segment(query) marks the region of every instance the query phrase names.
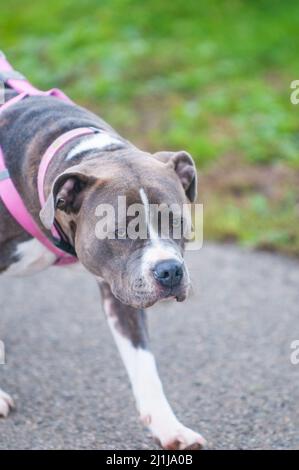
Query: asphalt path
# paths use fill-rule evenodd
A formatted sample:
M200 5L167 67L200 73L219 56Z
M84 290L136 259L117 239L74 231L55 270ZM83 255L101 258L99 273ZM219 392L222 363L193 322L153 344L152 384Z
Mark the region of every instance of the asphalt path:
M193 282L193 291L186 303L165 302L152 308L148 312L152 343L167 396L181 421L198 431L206 438L211 449L299 449L299 365L292 365L290 358L292 341L299 339L299 263L277 255L243 250L232 246L207 245L199 252L188 253L187 258ZM105 320L96 283L87 273L77 273L64 268L53 268L33 277L18 279L0 278L0 339L6 343L6 365L0 365L0 387L11 394L16 402L17 408L6 420L0 419L0 449L156 449L149 435L139 423L127 377Z

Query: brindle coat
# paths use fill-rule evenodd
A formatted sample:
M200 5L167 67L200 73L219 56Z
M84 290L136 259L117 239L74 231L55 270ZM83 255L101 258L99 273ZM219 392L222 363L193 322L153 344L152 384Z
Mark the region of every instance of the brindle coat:
M142 202L141 188L150 203L183 204L188 201L194 201L196 194L196 171L191 157L185 152L161 152L153 155L141 151L119 135L103 120L81 107L64 102L55 97L28 97L0 114L0 143L10 175L25 204L42 231L50 238L50 228L55 218L73 246L81 263L96 277L101 289L105 312L110 326L130 377L141 418L164 448L200 448L204 442L201 436L182 425L173 414L164 396L152 356L149 350L144 308L171 294L179 300L185 300L189 284L187 269L183 264L183 282L172 292L166 292L153 278L151 265L148 260L171 257L171 252L181 260L184 241L164 240L152 254L151 240L100 240L95 236L96 209L99 204L108 203L117 209L117 195L127 196L127 204ZM67 144L52 160L47 171L44 189L47 201L41 212L37 189L37 175L41 157L52 142L63 133L75 128L91 126L100 129L118 140L120 144L102 149L94 148L79 154L70 160L66 158L69 153L85 136ZM18 247L32 238L11 218L0 198L0 273L5 274L21 260ZM12 403L0 389L0 414L6 415ZM14 94L11 90L6 90L6 100ZM141 284L142 290L135 288Z

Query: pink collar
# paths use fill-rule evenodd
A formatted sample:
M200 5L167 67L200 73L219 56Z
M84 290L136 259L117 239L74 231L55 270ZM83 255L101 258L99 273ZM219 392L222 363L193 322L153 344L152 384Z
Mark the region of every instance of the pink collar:
M53 241L46 237L28 211L13 182L6 167L3 152L0 145L0 197L9 212L16 221L22 226L24 230L43 244L48 249L56 255L56 265L64 265L73 263L78 261L76 257L59 248L63 246L61 237L55 227L52 227L51 232L54 239ZM40 96L54 96L70 103L72 101L58 89L53 89L46 92L41 91L32 86L26 79L12 69L12 68L0 50L0 78L19 94L5 103L0 108L0 114L9 107L20 101L27 96L39 95ZM38 191L41 207L45 205L44 182L47 169L51 161L56 154L65 144L78 137L94 133L95 129L86 127L74 129L63 134L56 139L49 147L43 156L39 167L38 176Z

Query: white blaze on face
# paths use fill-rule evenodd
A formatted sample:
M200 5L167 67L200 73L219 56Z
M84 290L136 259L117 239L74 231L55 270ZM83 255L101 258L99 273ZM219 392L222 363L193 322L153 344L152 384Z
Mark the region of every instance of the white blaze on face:
M150 240L150 244L145 248L144 253L142 259L142 271L145 272L156 264L160 261L166 260L173 259L177 260L183 263L183 259L179 251L178 247L174 245L170 245L169 240L164 240L159 237L159 235L153 226L151 220L150 205L146 193L142 187L139 192L145 209L145 222L147 226L147 230Z
M139 192L141 197L141 199L145 209L145 220L150 238L153 241L158 241L159 239L158 235L151 223L150 216L150 207L148 199L143 188L141 188Z

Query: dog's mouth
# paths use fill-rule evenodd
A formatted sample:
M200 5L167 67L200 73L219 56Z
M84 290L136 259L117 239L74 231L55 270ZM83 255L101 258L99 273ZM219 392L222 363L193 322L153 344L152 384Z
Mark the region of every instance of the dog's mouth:
M178 302L184 302L182 301L186 300L187 294L185 295L179 295L175 296L175 300Z
M134 293L134 299L128 302L132 307L141 308L146 308L150 307L159 302L166 301L171 301L182 302L187 299L188 291L188 287L184 288L183 287L179 289L167 289L169 290L161 289L156 289L151 291L145 290L141 290Z
M187 293L183 293L175 294L171 292L165 298L165 300L175 300L177 302L183 302L185 299L186 301Z
M136 309L144 308L148 308L161 301L170 301L183 302L188 297L189 288L188 275L185 274L186 277L178 285L170 286L164 286L160 284L151 276L147 279L142 276L128 278L131 279L122 286L121 283L116 281L112 283L111 288L114 295L119 301Z

